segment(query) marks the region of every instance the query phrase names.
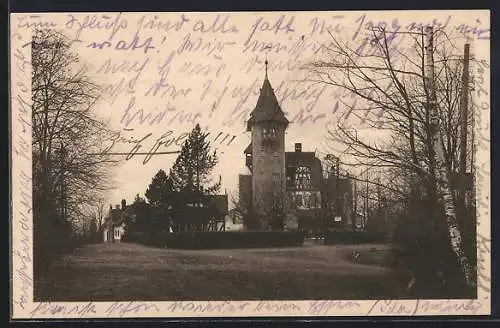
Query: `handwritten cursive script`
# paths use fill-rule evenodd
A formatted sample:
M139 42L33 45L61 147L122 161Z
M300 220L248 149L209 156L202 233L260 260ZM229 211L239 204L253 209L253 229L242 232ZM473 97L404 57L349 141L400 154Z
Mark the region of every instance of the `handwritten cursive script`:
M33 318L41 316L65 317L66 316L76 316L82 318L87 316L90 314L96 314L96 305L92 302L81 304L72 305L70 304L57 304L49 302L39 302L41 303L36 303L34 309L30 311L30 316Z

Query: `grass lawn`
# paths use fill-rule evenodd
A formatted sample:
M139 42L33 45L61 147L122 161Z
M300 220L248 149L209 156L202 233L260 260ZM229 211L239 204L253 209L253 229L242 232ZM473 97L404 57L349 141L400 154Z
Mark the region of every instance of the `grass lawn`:
M315 245L293 248L264 249L196 250L176 250L153 248L135 244L122 243L87 245L64 257L52 266L49 279L35 285L35 301L121 301L226 300L289 299L356 299L401 298L404 281L398 281L394 272L389 268L376 265L355 264L344 256L353 249L370 248L374 245L349 246L343 245L326 246Z

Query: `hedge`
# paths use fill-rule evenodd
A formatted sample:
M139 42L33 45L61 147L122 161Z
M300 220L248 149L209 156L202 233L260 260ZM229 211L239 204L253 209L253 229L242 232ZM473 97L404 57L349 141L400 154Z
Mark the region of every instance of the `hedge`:
M325 245L344 244L349 244L372 243L384 243L388 241L387 235L383 233L371 233L364 231L330 231L325 234L324 243Z
M154 235L148 235L140 233L132 233L124 236L123 242L134 242L149 246L177 249L211 249L244 248L288 247L301 246L304 240L304 232L242 231L235 231L233 232L187 232L161 233Z

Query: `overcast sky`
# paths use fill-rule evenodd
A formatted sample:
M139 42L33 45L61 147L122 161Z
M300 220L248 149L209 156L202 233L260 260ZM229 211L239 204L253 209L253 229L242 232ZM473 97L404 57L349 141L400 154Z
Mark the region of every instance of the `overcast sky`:
M220 158L216 174L222 174L222 192L227 189L229 195L237 195L238 173L249 173L245 166L243 151L250 142L250 134L246 132L245 121L256 103L259 89L263 81L265 52L269 61L269 78L283 109L291 122L286 135L286 151L292 151L295 142L302 142L303 151L316 151L321 159L331 149L342 152L342 146L324 144L327 127L333 126L344 108L336 103L341 97L339 90L323 85L304 82L305 73L300 66L317 58L314 52L331 37L327 29L337 38L348 41L354 46L362 44L366 36L366 28L383 22L388 30L397 29L402 32L418 29L419 23L440 25L459 33L463 31L478 42L489 43L489 40L476 40L489 36L489 32L476 32L490 27L487 12L464 13L448 11L377 12L215 13L133 13L121 14L111 13L104 18L102 14L52 15L56 24L75 40L73 47L87 67L93 80L103 86L103 97L96 106L97 114L106 120L126 138L140 139L149 134L140 151L148 151L164 133L168 136L163 140L171 145L159 147L158 151L178 150L184 133L189 132L196 122L209 132ZM137 156L121 164L114 173L115 188L106 196L109 203L118 204L123 197L130 203L136 194L143 195L154 174L160 169L169 170L177 155L157 155L143 165L144 156ZM113 150L120 152L130 150L132 146L123 144L114 146ZM272 44L272 49L262 50L268 44ZM376 131L364 131L376 137Z

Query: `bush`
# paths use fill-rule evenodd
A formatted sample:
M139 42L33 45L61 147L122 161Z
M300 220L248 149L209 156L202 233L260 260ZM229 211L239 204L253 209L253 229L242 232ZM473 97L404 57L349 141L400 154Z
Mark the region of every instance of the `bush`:
M384 243L388 241L387 235L383 233L371 233L364 231L330 231L325 234L324 245L345 244L349 244L372 243Z
M63 255L71 253L77 248L81 246L92 242L91 238L87 236L77 235L73 233L71 224L68 222L61 222L44 218L39 220L34 226L33 237L33 271L35 279L41 279L48 274L51 264Z
M161 233L153 235L147 235L140 233L132 233L124 236L123 242L134 242L149 246L172 248L173 249L205 249L250 248L285 247L302 246L304 239L304 232L273 232L251 231L242 232L238 231L232 232L189 232Z

